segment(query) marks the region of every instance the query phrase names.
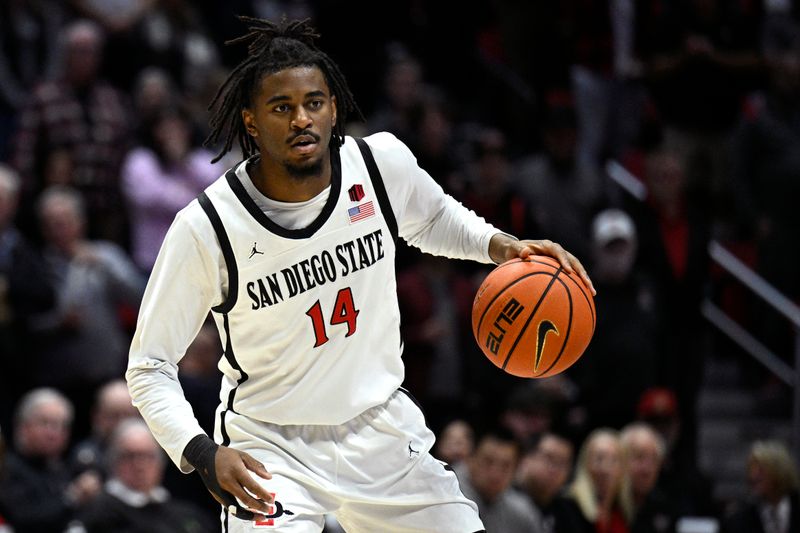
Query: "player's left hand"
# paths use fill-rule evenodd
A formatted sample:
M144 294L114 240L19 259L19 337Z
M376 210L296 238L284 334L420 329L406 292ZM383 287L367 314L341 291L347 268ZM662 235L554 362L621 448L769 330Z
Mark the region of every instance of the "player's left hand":
M505 234L499 233L491 238L489 248L490 257L498 264L516 258L525 259L531 255L543 255L552 257L558 261L567 273L576 273L595 296L596 291L584 267L578 259L559 244L549 240L516 240Z

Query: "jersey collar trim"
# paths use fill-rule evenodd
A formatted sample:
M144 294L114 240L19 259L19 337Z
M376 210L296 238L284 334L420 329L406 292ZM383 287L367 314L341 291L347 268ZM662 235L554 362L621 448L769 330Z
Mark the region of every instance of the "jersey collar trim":
M302 239L311 237L323 226L330 216L338 202L341 188L341 161L338 151L331 151L331 187L328 200L317 218L310 224L304 228L288 229L281 226L270 219L258 206L247 192L236 174L237 165L226 172L226 179L233 192L245 208L256 221L267 230L281 237L293 239ZM252 159L244 160L240 165L247 165Z

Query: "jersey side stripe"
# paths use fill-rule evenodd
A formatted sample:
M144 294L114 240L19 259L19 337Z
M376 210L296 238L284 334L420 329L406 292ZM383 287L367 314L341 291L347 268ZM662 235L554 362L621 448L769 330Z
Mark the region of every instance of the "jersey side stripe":
M216 234L228 271L228 293L225 301L211 309L219 313L228 313L234 306L237 300L238 294L238 269L233 251L227 234L219 216L215 208L206 193L201 193L198 197L198 201L209 219Z
M392 236L394 242L397 242L398 234L398 227L384 183L382 176L369 146L362 138L354 138L360 150L368 171L383 215Z

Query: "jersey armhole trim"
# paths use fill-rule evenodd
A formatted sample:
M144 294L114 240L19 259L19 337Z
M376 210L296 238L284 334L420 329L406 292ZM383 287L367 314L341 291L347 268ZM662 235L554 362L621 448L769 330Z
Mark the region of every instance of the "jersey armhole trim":
M393 239L396 242L398 238L398 226L385 186L382 176L370 148L364 138L354 138L360 150L365 163L382 212Z
M209 219L216 234L227 267L228 275L228 293L224 301L220 304L212 308L212 311L224 314L230 312L237 301L238 291L238 269L230 241L220 218L213 204L205 192L198 195L198 200L202 208Z

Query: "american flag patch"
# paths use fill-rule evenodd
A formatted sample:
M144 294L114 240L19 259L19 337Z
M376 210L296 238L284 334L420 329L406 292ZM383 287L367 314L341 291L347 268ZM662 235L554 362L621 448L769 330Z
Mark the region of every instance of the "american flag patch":
M348 216L349 214L350 224L358 221L369 217L375 214L373 203L371 200L365 203L352 208L348 209Z

